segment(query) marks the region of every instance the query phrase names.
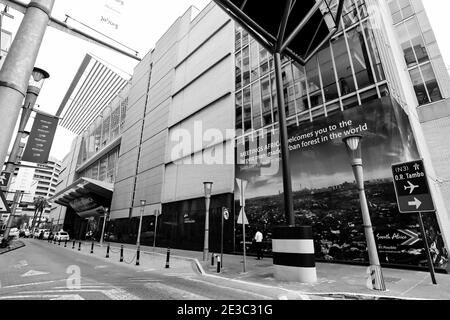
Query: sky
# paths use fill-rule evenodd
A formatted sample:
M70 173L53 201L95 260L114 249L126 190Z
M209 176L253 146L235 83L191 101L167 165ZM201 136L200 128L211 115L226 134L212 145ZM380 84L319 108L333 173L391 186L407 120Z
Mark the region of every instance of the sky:
M104 40L101 35L86 29L75 20L79 21L105 34L132 49L138 51L141 58L153 48L158 40L176 20L180 16L192 5L201 11L211 0L170 0L166 1L150 0L56 0L52 14L54 18L64 21L67 13L70 17L67 21L69 25L86 31ZM86 53L91 53L126 72L131 76L138 61L121 54L77 38L50 27L48 27L35 65L49 72L50 78L46 80L37 101L38 109L49 114L55 114L59 107ZM70 142L76 136L63 128L59 128L50 155L61 161L70 151ZM14 11L15 19L6 21L4 29L15 32L24 16ZM107 19L101 21L102 16ZM31 129L31 120L29 126Z
M192 5L201 10L211 1L209 0L56 0L52 16L60 20L65 20L66 14L108 35L123 44L139 52L141 58L151 50L159 39L176 19L180 16ZM115 52L77 38L49 27L43 41L36 65L48 71L51 76L45 83L37 102L39 109L47 113L55 114L81 63L86 53L91 53L121 69L131 75L138 61ZM448 15L450 4L449 0L422 0L428 15L446 64L450 68L450 40L447 33L449 28ZM51 155L60 161L70 152L70 142L75 136L61 127L57 133ZM16 18L12 21L7 21L10 25L11 31L16 30L22 19L21 14L16 14ZM84 28L72 19L68 19L69 25L79 28ZM108 18L113 24L101 20L102 16Z

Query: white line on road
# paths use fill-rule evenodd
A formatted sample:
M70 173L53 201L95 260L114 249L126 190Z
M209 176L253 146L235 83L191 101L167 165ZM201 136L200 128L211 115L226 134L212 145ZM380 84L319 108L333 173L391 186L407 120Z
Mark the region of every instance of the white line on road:
M210 282L197 279L190 278L189 281L199 282L202 283L212 286L224 289L240 292L248 295L249 294L254 296L258 296L263 299L270 300L274 299L273 298L268 296L255 293L245 290L231 287L227 286L220 285Z
M44 300L42 299L57 300L84 300L81 296L71 294L73 295L17 295L0 297L0 300L13 300L24 299L28 300L33 299L39 299Z
M113 288L115 289L105 290L84 289L52 290L32 291L22 292L18 294L33 294L42 295L54 293L58 294L75 293L99 293L103 294L112 300L140 300L140 298L129 293L124 290L117 288Z
M54 283L61 282L66 282L67 279L60 279L62 280L57 280L41 282L30 283L24 284L7 286L2 288L3 289L11 289L25 287L32 286L36 286L41 285Z
M170 294L173 299L178 300L210 300L209 298L184 290L171 286L161 283L153 283L151 284L145 285L147 288L152 289L158 289L164 291L165 291Z

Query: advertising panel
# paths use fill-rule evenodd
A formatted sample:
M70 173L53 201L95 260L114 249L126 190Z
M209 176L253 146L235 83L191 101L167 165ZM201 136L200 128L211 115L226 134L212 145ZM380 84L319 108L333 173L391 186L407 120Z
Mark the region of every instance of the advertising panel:
M391 168L392 164L420 158L407 115L401 107L387 96L360 106L319 117L313 121L291 126L288 130L294 206L297 225L313 225L316 255L319 260L355 263L367 263L368 259L359 199L349 157L342 139L350 135L359 134L363 136L362 145L365 186L380 259L383 264L426 266L427 262L418 220L415 215L400 214L396 201ZM249 232L254 232L258 228L264 230L267 251L271 252L271 231L274 226L286 224L283 207L283 190L278 133L276 130L237 140L236 159L237 157L236 178L248 181L246 191L246 211L249 222ZM435 214L427 214L425 222L436 268L445 268L448 260ZM235 185L235 212L239 212L239 189ZM235 250L239 252L240 231L236 228Z

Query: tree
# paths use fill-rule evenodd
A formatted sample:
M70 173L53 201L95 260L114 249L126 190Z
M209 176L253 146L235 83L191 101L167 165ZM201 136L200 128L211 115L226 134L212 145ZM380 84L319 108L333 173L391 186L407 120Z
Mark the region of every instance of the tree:
M35 226L37 227L35 228L39 228L41 221L42 215L45 208L49 206L48 200L42 197L38 197L36 198L35 198L33 203L35 207L35 210L33 220L32 230L34 230ZM39 216L37 226L36 225L36 221L38 216Z

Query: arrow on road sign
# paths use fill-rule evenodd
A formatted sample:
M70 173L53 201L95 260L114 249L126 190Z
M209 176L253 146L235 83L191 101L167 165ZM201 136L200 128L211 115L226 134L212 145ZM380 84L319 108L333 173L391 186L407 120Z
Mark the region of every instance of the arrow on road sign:
M414 197L414 201L409 201L408 204L410 206L415 206L417 210L418 209L419 209L422 204L422 203L419 199L415 198Z
M408 229L404 230L398 230L401 232L406 235L410 237L411 238L400 245L404 246L411 246L420 241L419 235L416 233L410 230L406 230Z

